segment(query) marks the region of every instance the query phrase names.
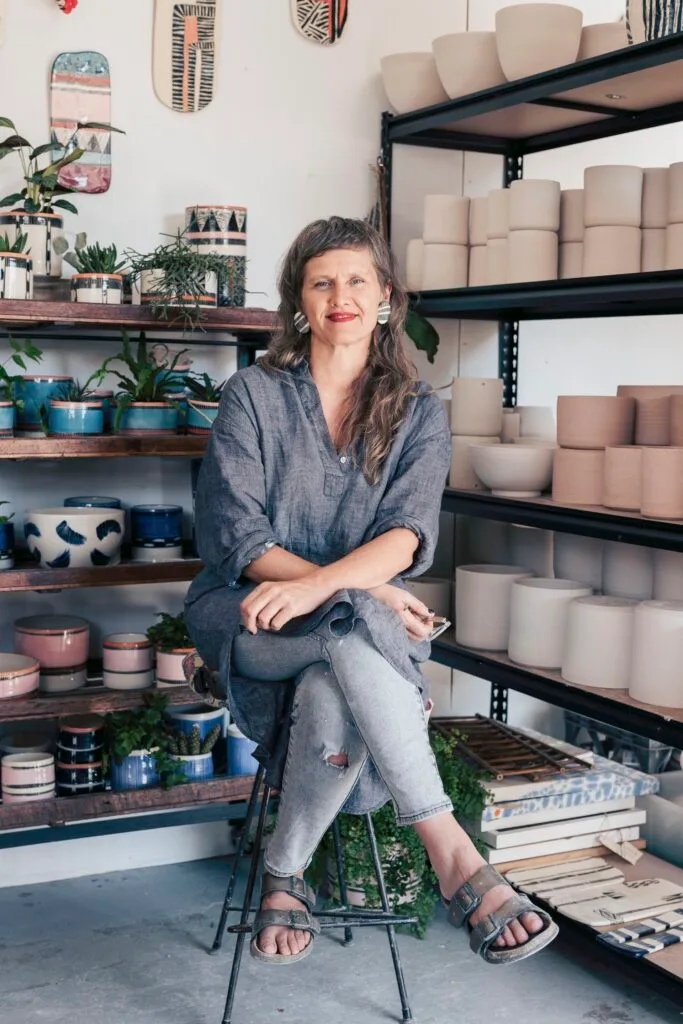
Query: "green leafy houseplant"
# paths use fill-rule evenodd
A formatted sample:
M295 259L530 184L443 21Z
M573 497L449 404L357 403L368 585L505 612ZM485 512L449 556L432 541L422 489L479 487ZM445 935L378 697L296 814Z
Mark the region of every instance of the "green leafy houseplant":
M82 385L78 379L62 383L54 394L54 400L64 402L81 403L86 402L95 398L94 392L97 387L102 383L103 375L101 370L97 370Z
M164 694L143 694L143 707L106 715L106 744L108 753L118 764L135 751L145 751L154 753L161 784L166 789L187 781L171 754L171 743L166 712L168 702Z
M415 830L397 825L393 805L387 804L372 815L390 904L396 906L396 913L417 917L418 921L414 927L416 935L423 937L434 912L438 890L438 882ZM429 736L445 790L453 803L455 816L460 820L475 820L480 817L486 802L486 793L481 783L483 776L458 757L456 750L458 738L455 734L446 736L433 730ZM367 905L371 907L381 907L364 820L359 816L341 814L339 820L347 882L363 888ZM315 855L309 870L312 883L319 886L326 881L330 865L335 863L333 836L331 830L324 838ZM398 903L406 895L412 897L409 902Z
M194 648L194 643L188 631L183 612L174 616L167 613L156 613L161 621L149 627L147 631L147 638L160 650L166 652Z
M12 206L26 213L51 213L57 208L77 213L77 208L62 196L71 194L76 190L59 184L59 174L62 168L81 159L85 151L75 146L75 140L79 131L84 128L99 130L104 129L123 134L122 130L105 123L95 122L78 122L74 131L63 148L63 154L57 161L50 158L43 168L39 166L41 159L58 148L51 142L35 147L24 137L19 134L13 121L6 117L0 117L0 128L8 129L11 133L0 144L0 160L12 153L17 153L20 158L25 186L22 190L0 199L0 207Z
M221 734L221 725L216 725L207 735L202 742L199 726L195 724L192 728L191 734L172 730L168 733L169 741L169 748L171 753L180 756L198 756L209 753L212 751Z
M188 375L185 381L185 386L190 393L191 397L199 401L214 403L219 403L225 386L225 380L219 383L212 378L206 373L200 374Z
M64 260L76 269L77 273L85 274L87 273L108 275L109 274L123 274L127 266L126 260L119 260L117 247L113 244L108 246L101 246L97 243L93 245L85 245L80 248L76 247L73 252L67 251L64 255ZM55 243L55 248L59 253L59 249Z
M14 399L14 393L15 387L22 379L21 375L7 373L7 365L12 363L27 373L27 360L38 363L42 358L42 351L35 347L30 340L18 341L10 337L8 341L12 351L9 357L0 363L0 400L5 401L15 400L16 407L23 408L23 402Z
M15 513L13 512L8 515L0 514L0 525L5 525L11 521L14 517ZM11 503L8 501L0 501L0 506L7 505Z
M16 238L12 243L6 232L0 238L0 254L23 254L28 255L30 251L27 249L28 241L28 234L17 233Z
M174 404L168 401L167 394L170 385L174 379L174 371L181 357L186 353L187 349L177 352L169 367L161 369L151 359L147 347L145 333L140 334L137 346L134 352L128 333L124 331L122 335L122 348L120 353L106 360L98 372L102 379L110 371L118 380L119 392L115 397L116 409L113 428L119 429L124 412L133 403L157 403ZM110 368L117 363L122 363L128 372L123 372Z

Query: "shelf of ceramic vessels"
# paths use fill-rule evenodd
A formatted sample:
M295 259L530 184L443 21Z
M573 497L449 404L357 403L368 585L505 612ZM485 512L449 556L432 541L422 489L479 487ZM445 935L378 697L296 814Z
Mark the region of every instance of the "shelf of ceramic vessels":
M468 649L456 643L453 630L449 630L432 643L432 660L494 684L540 699L561 708L596 719L679 748L683 747L683 710L645 704L630 697L628 691L588 687L568 682L562 678L559 672L516 665L505 653Z
M52 437L20 437L0 439L0 460L31 461L91 458L156 457L178 457L201 458L205 451L209 436L168 436L130 437L114 435L105 435L96 437L77 439L68 439Z
M616 512L600 506L561 506L548 498L520 499L501 498L482 491L447 489L443 492L442 510L487 519L567 533L674 551L683 551L683 521L643 519L638 513Z
M66 694L47 695L36 691L36 696L0 701L0 723L25 721L63 717L69 715L115 712L143 706L146 691L112 691L97 686L91 693L86 687L79 691ZM186 685L164 688L163 693L171 706L197 703L196 694Z
M171 582L190 582L201 570L202 564L198 558L185 557L177 560L154 563L147 562L122 561L117 565L87 568L48 569L36 567L34 563L19 563L15 568L0 572L0 592L19 591L41 591L96 587L125 586L137 584L161 584Z
M663 39L614 51L525 78L503 83L473 94L395 116L386 116L385 133L388 142L503 154L513 151L519 156L595 139L604 138L675 122L680 119L683 100L683 36L673 35Z

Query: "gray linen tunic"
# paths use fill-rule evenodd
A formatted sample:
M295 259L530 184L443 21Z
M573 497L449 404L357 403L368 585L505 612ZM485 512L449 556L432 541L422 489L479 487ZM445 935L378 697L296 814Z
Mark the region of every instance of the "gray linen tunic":
M335 450L307 361L288 371L268 372L258 364L235 373L226 385L198 481L195 516L197 543L205 567L190 588L185 606L188 625L202 657L210 668L218 671L227 702L238 727L258 744L257 756L265 765L272 785L280 784L287 748L289 715L295 680L275 684L238 676L231 668L232 641L241 629L240 604L256 585L241 574L247 565L275 545L318 565L328 565L394 527L411 528L421 541L411 566L402 577L421 576L432 563L437 536L441 496L450 464L451 438L443 403L423 383L410 401L377 485L370 485L351 459ZM316 634L324 638L362 629L387 661L404 677L425 691L419 664L430 656L430 644L410 642L399 616L364 590L340 591L314 613L291 622L281 633L290 636ZM357 812L385 802L387 794L371 763L354 802Z

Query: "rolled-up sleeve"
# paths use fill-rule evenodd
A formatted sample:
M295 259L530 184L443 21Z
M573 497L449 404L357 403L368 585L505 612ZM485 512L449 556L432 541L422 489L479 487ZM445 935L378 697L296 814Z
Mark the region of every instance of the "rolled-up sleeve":
M195 504L195 526L198 550L203 563L229 585L235 585L246 566L278 543L266 513L266 490L258 424L247 388L237 373L226 385L199 476Z
M439 515L443 491L450 468L451 450L451 436L444 405L435 394L417 397L415 409L395 470L379 505L375 519L365 537L365 543L394 528L410 528L418 537L419 545L410 568L400 574L404 579L421 575L431 566L438 536Z

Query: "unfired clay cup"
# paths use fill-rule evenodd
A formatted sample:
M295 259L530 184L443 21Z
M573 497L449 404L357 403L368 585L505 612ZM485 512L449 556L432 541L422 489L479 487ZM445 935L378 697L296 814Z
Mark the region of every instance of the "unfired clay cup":
M642 448L635 445L607 447L605 451L603 497L603 503L607 508L626 511L640 511L642 496Z
M488 196L474 197L470 199L470 213L469 238L471 246L481 246L486 245L488 234Z
M567 618L570 604L574 599L591 596L592 590L575 581L532 578L515 581L512 586L510 622L510 636L508 652L510 659L518 664L557 671L561 666L564 652Z
M449 486L456 489L473 490L486 490L485 485L480 481L475 472L472 464L470 450L473 445L478 444L499 445L501 440L497 437L459 436L452 436L452 444L451 467L449 478Z
M642 167L625 165L599 165L586 168L584 174L584 223L586 227L620 226L641 227L642 222L643 172Z
M488 285L488 268L487 245L470 246L469 255L469 260L468 287L482 287Z
M442 36L433 40L432 46L438 73L443 87L450 98L454 99L502 84L506 79L499 62L495 32L475 31L456 33Z
M424 243L422 239L411 239L408 243L406 255L406 287L408 291L415 292L420 292L422 289L423 271L424 253Z
M496 651L506 651L509 643L510 617L510 607L512 584L517 580L530 577L534 574L523 567L499 565L468 565L456 568L456 639L459 644L476 649Z
M509 231L509 216L510 190L504 188L492 190L488 193L487 210L487 239L498 238L507 238Z
M459 377L454 379L452 386L451 433L461 435L499 437L502 431L503 409L503 381L497 378L477 378Z
M666 228L643 228L642 233L641 260L641 272L659 272L666 269L667 257L666 253L667 239L667 233Z
M560 182L541 179L525 179L514 180L510 185L509 214L509 231L528 230L536 230L558 232L560 227Z
M591 596L578 599L570 603L567 619L567 628L561 672L562 678L569 682L584 686L609 689L628 689L636 601L603 596Z
M629 693L632 698L646 704L670 708L683 708L683 675L680 668L683 663L683 602L646 601L635 609Z
M467 245L441 244L425 244L423 250L422 290L426 291L463 288L467 287L469 254Z
M444 102L448 99L439 78L433 53L403 53L385 56L381 61L381 71L385 90L390 103L394 109L399 114Z
M673 519L683 519L683 448L675 447L644 447L642 451L642 490L641 511L643 515L650 518Z
M553 474L552 499L559 504L568 505L600 506L602 502L604 459L604 450L583 450L558 448L555 452Z
M562 448L597 449L632 443L634 435L635 402L633 398L607 396L559 396L557 407L558 442Z
M615 22L594 24L583 27L579 52L577 60L582 61L610 52L627 47L629 43L624 20Z
M508 237L504 238L493 238L488 240L486 247L486 270L487 280L489 285L499 285L508 283L508 254L509 248Z
M497 11L495 20L498 54L501 66L508 80L512 80L538 74L553 68L570 64L576 61L580 47L583 22L582 12L576 8L558 4L538 3L525 3L506 7Z
M556 280L558 276L559 262L559 246L557 232L548 230L511 230L508 237L508 258L507 283L521 283L537 281Z
M559 244L559 275L560 279L575 279L583 276L583 254L584 246L583 242L568 242Z
M469 211L470 201L468 197L453 195L434 194L425 196L423 211L423 241L430 244L435 243L442 243L466 246L469 244Z
M561 191L560 224L559 234L561 243L582 242L584 238L584 189L568 189Z
M584 234L583 277L595 277L634 274L640 273L642 244L642 231L637 227L611 226L591 227L587 226Z
M658 168L645 168L643 172L642 217L642 227L649 229L664 229L668 226L669 198L669 167L660 167Z

